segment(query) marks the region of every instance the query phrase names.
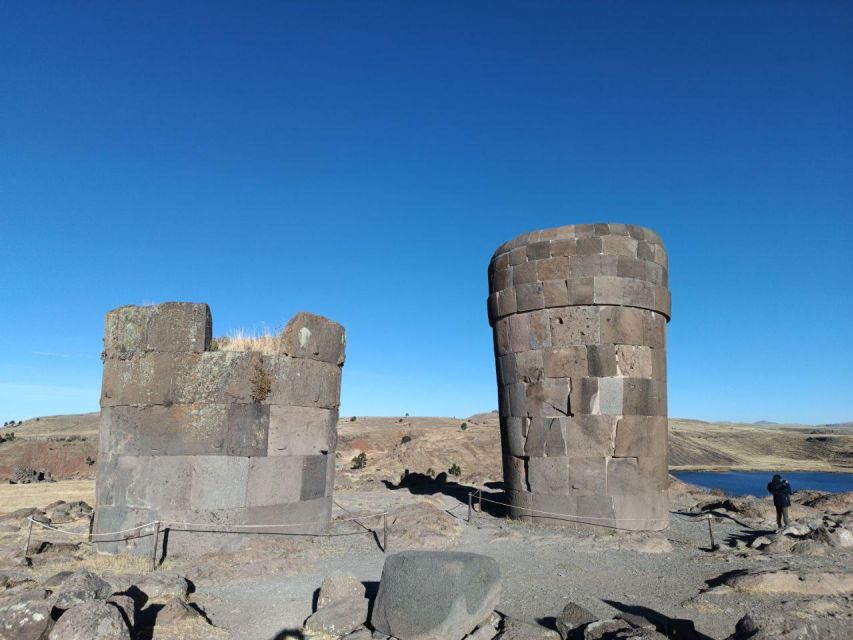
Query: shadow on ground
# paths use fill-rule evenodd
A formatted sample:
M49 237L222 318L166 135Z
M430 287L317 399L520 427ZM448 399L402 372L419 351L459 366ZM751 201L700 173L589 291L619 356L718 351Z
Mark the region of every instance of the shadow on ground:
M477 496L481 491L484 498L500 502L508 502L503 489L503 483L493 482L487 483L486 488L500 488L496 491L487 491L475 486L461 484L448 479L447 473L442 472L434 477L423 473L405 470L400 482L395 484L387 480L382 481L386 488L390 490L407 490L413 495L429 495L442 494L467 504L470 496L474 506L479 503ZM481 504L482 511L496 517L503 517L507 511L503 505L490 502L484 500Z
M631 605L611 600L603 599L602 601L621 612L638 616L655 625L657 631L671 640L715 640L710 637L695 630L693 620L673 618L647 607L636 605Z

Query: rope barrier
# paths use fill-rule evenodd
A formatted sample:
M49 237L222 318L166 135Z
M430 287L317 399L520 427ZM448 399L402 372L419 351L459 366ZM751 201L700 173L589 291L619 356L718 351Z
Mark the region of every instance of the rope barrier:
M608 522L618 522L623 521L627 522L646 521L661 521L664 519L658 518L613 518L580 516L576 514L563 514L532 509L490 499L485 497L480 492L479 500L488 502L535 514L553 516L563 519L571 519L583 523L588 523L589 520L600 520Z
M212 527L226 527L233 530L267 528L287 528L326 525L339 522L346 522L388 515L388 511L341 519L333 519L328 521L307 523L283 523L277 524L233 525L221 523L193 523L163 520L159 521L160 525L167 528L188 527L203 527L209 530ZM70 536L89 538L91 534L64 530L33 519L32 517L27 517L29 521L43 528ZM92 533L90 537L103 536L114 536L139 530L156 525L157 521L152 521L135 527L118 531Z

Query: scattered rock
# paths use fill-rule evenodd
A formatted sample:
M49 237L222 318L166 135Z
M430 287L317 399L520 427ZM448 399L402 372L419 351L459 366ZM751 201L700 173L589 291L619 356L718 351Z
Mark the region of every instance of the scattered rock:
M53 623L50 604L45 600L46 592L42 589L33 589L28 591L0 598L0 640L41 640L46 637Z
M764 536L759 536L754 539L749 543L749 547L755 549L761 549L770 545L773 541L770 537Z
M124 619L126 624L131 631L136 627L136 615L137 609L135 601L131 597L126 595L114 594L108 598L107 603L112 605L118 608L120 613Z
M72 573L63 572L54 576L44 583L45 588L53 589L56 596L55 607L62 610L93 600L106 600L113 592L113 586L95 574L87 570L79 570Z
M200 612L186 603L183 599L173 596L166 603L157 613L156 620L156 625L165 625L194 620L198 618L204 619Z
M747 571L728 578L724 583L739 591L755 593L795 593L811 595L824 595L847 594L853 591L853 571L847 571L832 569L804 569L798 570L788 569Z
M819 640L848 638L853 637L853 621L849 617L845 618L825 616L809 617L798 616L795 612L780 610L766 613L750 613L740 619L736 625L735 632L726 640Z
M49 640L130 640L130 633L122 617L117 608L102 601L91 600L73 606L63 613L50 633Z
M437 640L457 640L484 622L495 608L500 592L500 571L496 561L488 556L470 553L431 551L405 551L388 557L384 565L378 593L371 617L372 626L382 633L403 638L428 637Z
M317 608L321 608L334 601L350 598L365 598L365 590L364 586L353 574L338 572L330 575L325 578L320 588L317 604Z
M632 626L622 619L612 618L614 619L598 620L589 623L583 629L583 636L584 640L601 640L604 638L610 638L617 632L632 629Z
M164 603L174 596L185 600L190 593L191 587L190 583L184 576L174 573L158 571L146 574L117 574L109 576L115 587L116 592L125 593L134 596L137 589L147 597L146 603Z
M347 597L347 598L335 600L320 608L305 620L303 631L309 637L330 637L338 638L354 631L365 624L368 614L368 600L363 597Z
M560 640L561 636L558 632L538 625L525 622L508 617L504 619L503 629L495 640Z
M557 630L562 639L566 640L572 633L597 620L593 614L583 607L573 602L569 602L564 607L559 616L557 616L556 623Z

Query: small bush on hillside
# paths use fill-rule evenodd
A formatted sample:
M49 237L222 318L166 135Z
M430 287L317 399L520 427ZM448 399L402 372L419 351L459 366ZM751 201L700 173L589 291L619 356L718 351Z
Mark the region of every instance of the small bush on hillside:
M408 435L404 435L401 440L401 444L404 444L409 442L412 440L411 436Z
M367 463L367 458L366 453L362 452L352 458L352 469L356 470L365 468Z
M467 430L468 426L467 422L463 422L460 426L461 430Z
M458 464L455 463L454 462L448 470L448 474L454 476L460 476L461 474L461 469Z
M354 422L358 419L357 418L356 416L352 416L350 419L350 422Z
M435 470L431 467L427 469L426 474L432 477L436 476L435 475Z

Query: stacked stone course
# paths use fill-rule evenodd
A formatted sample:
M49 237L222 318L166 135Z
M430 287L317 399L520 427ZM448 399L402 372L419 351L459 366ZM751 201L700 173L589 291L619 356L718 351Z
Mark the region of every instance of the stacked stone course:
M664 529L668 524L667 471L667 415L665 329L671 313L666 254L659 236L649 229L625 224L589 224L567 226L524 234L497 249L490 264L488 309L494 337L505 483L513 517L569 525L576 522L626 529ZM537 515L525 510L562 514L565 518Z
M106 314L95 532L121 531L153 520L210 524L213 530L227 529L229 525L315 523L328 521L331 513L341 376L345 350L345 332L340 325L317 315L298 313L279 337L278 352L270 355L254 351L211 351L211 314L206 304L169 303L153 306L124 306ZM187 533L174 526L168 533L169 552L194 552L237 547L247 538L239 535ZM102 552L150 552L148 539L115 537L98 543ZM321 525L296 528L253 528L254 533L319 532Z

